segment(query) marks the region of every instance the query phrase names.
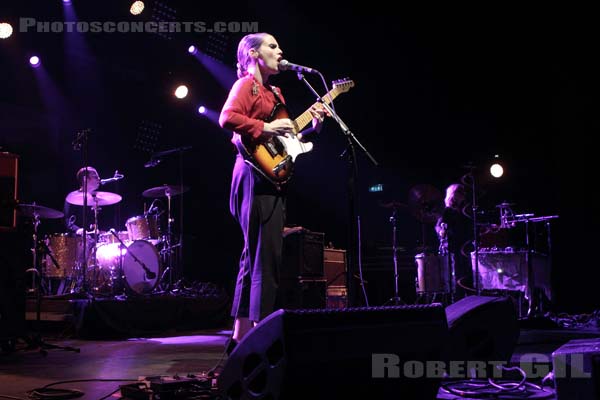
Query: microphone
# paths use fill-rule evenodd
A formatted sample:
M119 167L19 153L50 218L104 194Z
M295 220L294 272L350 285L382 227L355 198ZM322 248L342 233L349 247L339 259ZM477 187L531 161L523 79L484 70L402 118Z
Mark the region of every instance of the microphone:
M320 73L316 69L307 67L300 65L288 62L287 60L283 59L279 62L279 64L278 69L281 71L285 71L290 70L299 72L314 73Z
M152 159L150 160L144 164L144 166L145 168L149 168L154 167L161 163L161 160L159 159Z
M118 170L116 171L115 171L114 175L112 178L102 179L100 180L100 184L103 185L112 182L120 180L124 178L124 175L120 174L119 174Z

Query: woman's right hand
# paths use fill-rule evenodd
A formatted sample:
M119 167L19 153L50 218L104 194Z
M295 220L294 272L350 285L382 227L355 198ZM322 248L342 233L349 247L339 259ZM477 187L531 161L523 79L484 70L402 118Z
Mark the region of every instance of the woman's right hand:
M265 137L269 138L273 136L286 136L294 132L294 126L291 120L287 118L282 119L277 119L273 121L264 123L263 134Z

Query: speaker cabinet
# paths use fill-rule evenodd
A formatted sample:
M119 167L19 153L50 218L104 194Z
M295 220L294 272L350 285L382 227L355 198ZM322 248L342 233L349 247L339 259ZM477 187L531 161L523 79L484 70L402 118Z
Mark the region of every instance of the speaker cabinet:
M315 278L322 278L323 274L324 233L313 232L303 229L291 234L284 238L283 261L282 268L280 272L281 279Z
M324 271L327 282L327 286L342 287L346 287L346 274L347 270L346 261L346 250L332 249L324 249Z
M445 360L452 361L482 361L487 362L492 361L509 362L519 337L519 327L516 309L512 300L506 297L468 296L451 305L446 308L446 315L449 328L449 339L447 343L445 354Z
M287 279L280 281L279 285L277 305L280 308L298 309L307 308L326 308L326 283L325 279Z
M440 359L440 353L447 336L447 325L443 308L438 304L433 305L356 308L333 310L278 310L259 323L238 345L232 353L218 379L218 387L224 399L315 399L378 398L435 399L440 382L438 378L406 377L402 374L379 376L380 364L375 365L378 356L385 355L398 360L396 372L404 372L403 363Z
M0 152L0 232L14 229L16 226L16 212L15 205L17 204L18 190L18 157L17 155L4 152Z
M347 288L342 286L328 286L327 289L327 303L326 308L334 308L336 309L341 308L346 308L348 305L348 301Z

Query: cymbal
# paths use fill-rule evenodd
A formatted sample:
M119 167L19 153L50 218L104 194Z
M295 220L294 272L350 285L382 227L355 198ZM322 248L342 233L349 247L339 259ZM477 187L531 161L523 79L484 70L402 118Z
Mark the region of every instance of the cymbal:
M380 207L391 209L397 208L395 209L402 208L406 208L409 206L406 204L398 201L392 200L393 201L385 202L382 201L378 203Z
M101 206L116 204L122 200L121 196L115 193L98 191L99 192L92 192L87 194L87 205L91 207L96 205ZM66 200L69 203L75 205L83 206L85 197L82 191L77 190L72 192L67 195Z
M154 198L161 197L174 196L189 191L189 187L185 186L182 188L178 185L169 185L165 184L158 187L151 188L146 190L141 194L145 197Z
M409 207L413 216L422 223L427 224L435 224L442 213L444 208L443 195L437 188L429 184L419 184L409 189Z
M61 218L64 216L63 212L53 209L47 207L41 206L34 204L19 204L17 207L18 212L24 216L32 218L36 215L40 218L53 219Z

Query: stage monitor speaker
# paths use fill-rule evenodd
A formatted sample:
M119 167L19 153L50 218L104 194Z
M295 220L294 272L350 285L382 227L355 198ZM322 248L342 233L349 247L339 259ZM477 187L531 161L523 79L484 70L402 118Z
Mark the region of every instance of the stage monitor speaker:
M218 379L218 387L224 399L308 399L377 398L436 399L440 382L439 378L425 378L425 368L416 371L417 375L406 376L406 364L424 366L426 360L440 360L442 347L447 337L447 322L441 304L430 305L314 310L278 310L259 323L238 345L232 353ZM382 368L387 372L381 376ZM382 360L390 364L382 365Z
M509 362L519 337L519 327L516 309L512 300L507 297L468 296L451 305L446 308L446 314L449 330L449 339L444 353L446 361L455 361L459 362L472 361L488 361Z
M556 398L559 400L576 399L600 399L600 338L572 339L552 353L552 361L556 391Z

